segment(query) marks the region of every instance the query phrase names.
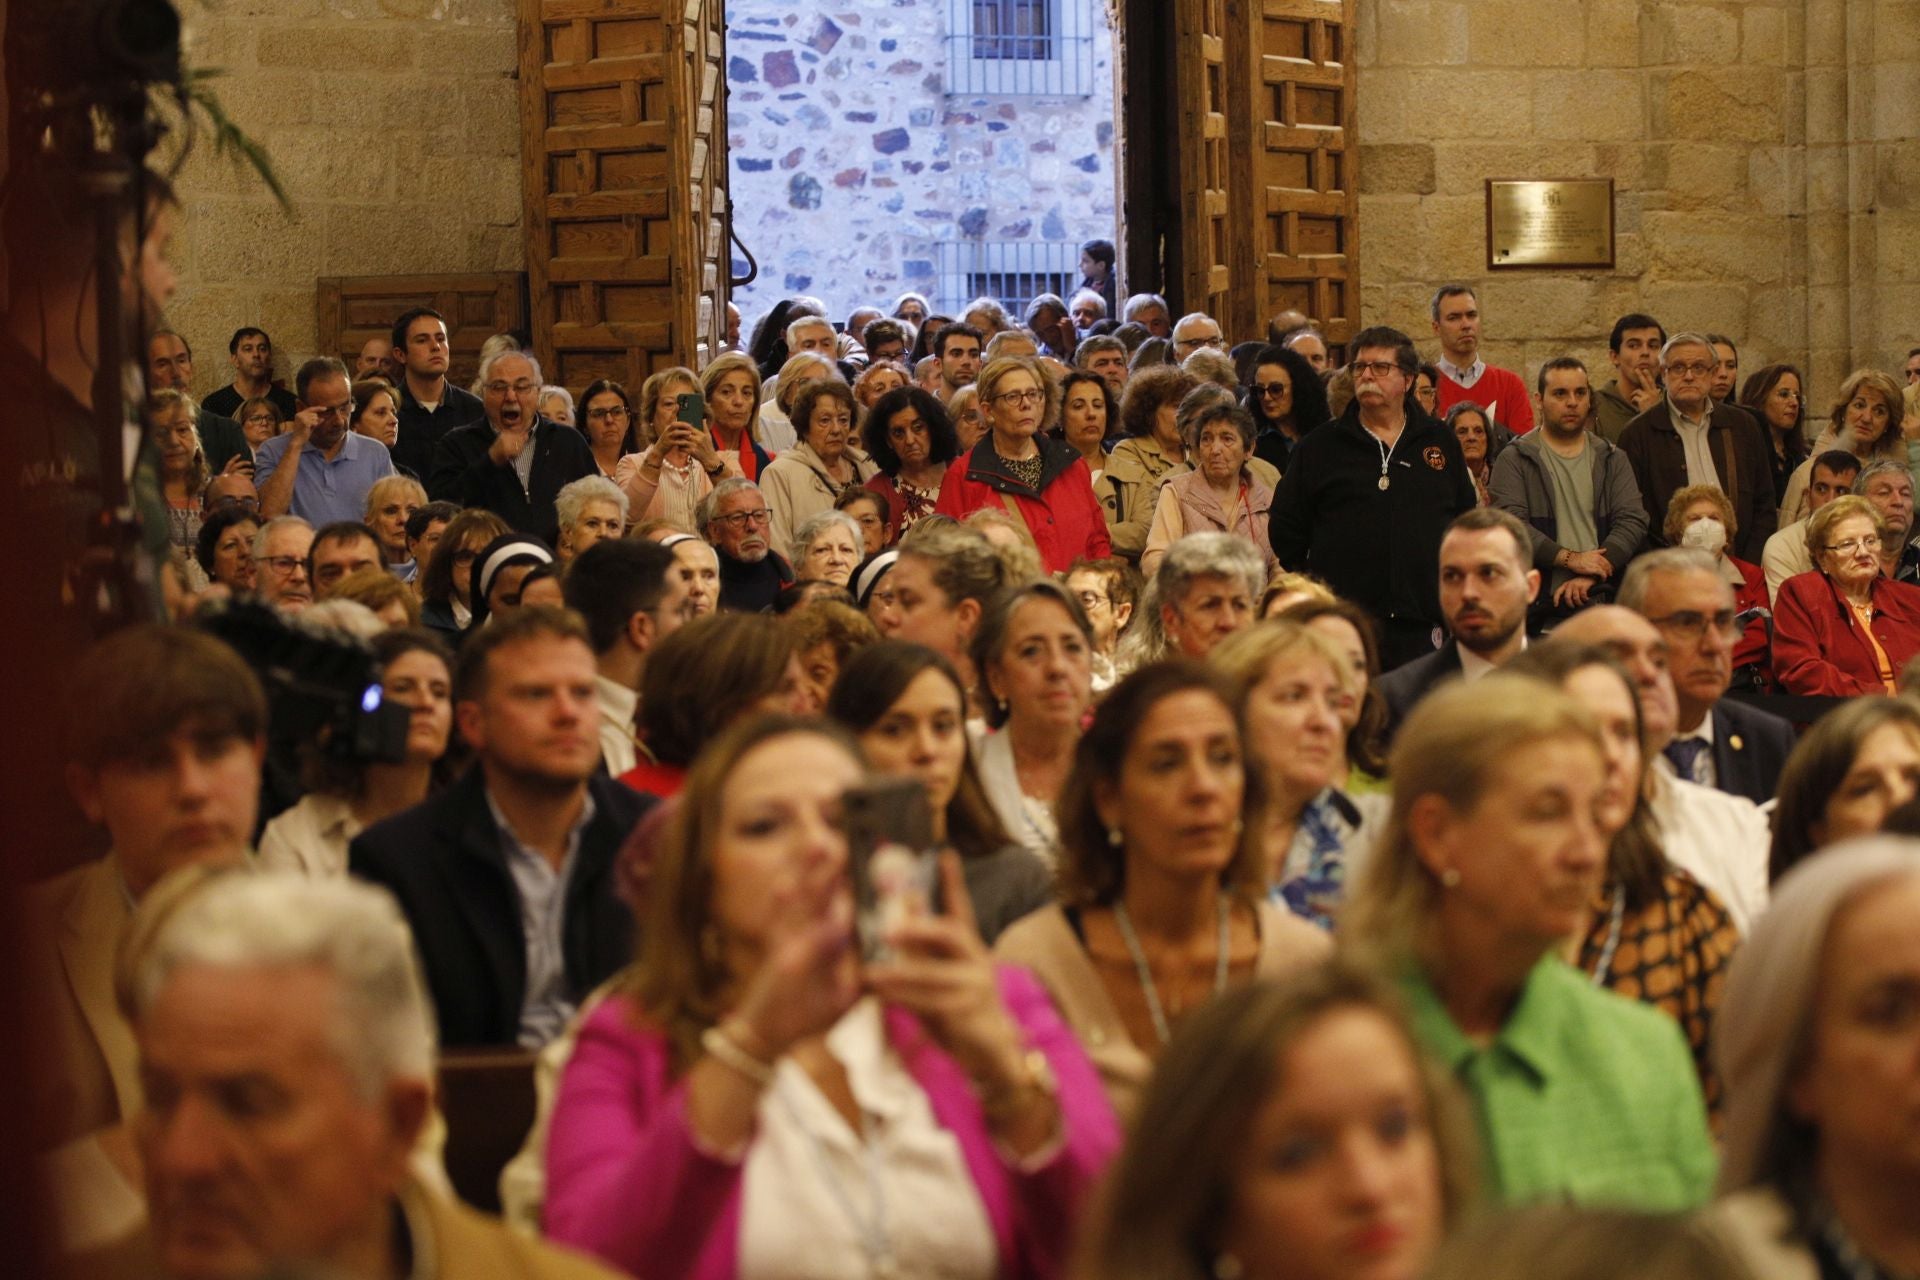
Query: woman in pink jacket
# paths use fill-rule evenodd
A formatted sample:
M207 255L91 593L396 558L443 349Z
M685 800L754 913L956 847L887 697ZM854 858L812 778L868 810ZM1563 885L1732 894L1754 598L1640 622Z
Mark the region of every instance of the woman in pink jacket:
M851 741L817 722L771 717L739 727L713 746L693 771L647 887L642 953L624 988L585 1019L557 1098L548 1150L547 1233L637 1275L685 1277L871 1277L925 1273L972 1277L1059 1275L1082 1204L1119 1143L1117 1125L1091 1066L1033 978L993 966L973 924L959 864L950 852L940 868L944 913L907 915L887 932L892 958L863 965L855 939L840 796L864 775Z

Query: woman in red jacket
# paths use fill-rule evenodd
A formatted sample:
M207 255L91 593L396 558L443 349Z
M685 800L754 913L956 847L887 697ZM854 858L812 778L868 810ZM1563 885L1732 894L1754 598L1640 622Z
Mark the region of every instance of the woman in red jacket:
M1104 558L1112 551L1102 509L1092 490L1091 472L1074 448L1040 434L1053 413L1053 388L1033 361L1017 356L990 361L975 381L988 429L971 451L946 470L935 511L959 519L981 508L1005 509L1020 520L1048 572L1065 571L1077 557Z
M1775 602L1774 669L1783 689L1790 694L1841 696L1894 693L1899 671L1920 649L1920 588L1884 577L1880 561L1882 522L1876 510L1863 498L1847 495L1818 510L1810 520L1805 537L1817 570L1786 579Z

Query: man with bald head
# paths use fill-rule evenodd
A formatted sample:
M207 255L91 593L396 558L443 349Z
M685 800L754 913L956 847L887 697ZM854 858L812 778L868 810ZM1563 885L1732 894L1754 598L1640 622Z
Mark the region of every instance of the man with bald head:
M1676 778L1660 767L1644 769L1647 796L1662 850L1670 862L1684 870L1719 897L1744 936L1765 907L1768 895L1768 863L1771 835L1766 815L1750 800ZM1597 645L1607 650L1625 667L1635 684L1642 719L1643 759L1656 759L1674 735L1679 713L1670 672L1670 645L1659 629L1638 613L1619 605L1601 605L1582 610L1556 628L1552 639Z
M183 336L172 330L160 329L153 333L148 344L147 383L149 391L172 389L191 394L194 371L192 351ZM197 409L196 426L209 471L216 473L225 471L234 458L245 459L243 470L251 471L252 453L237 422L199 405Z

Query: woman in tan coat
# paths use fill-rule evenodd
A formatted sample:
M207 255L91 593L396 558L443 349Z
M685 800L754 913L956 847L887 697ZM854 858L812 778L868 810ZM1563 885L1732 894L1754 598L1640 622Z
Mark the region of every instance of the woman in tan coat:
M1288 973L1316 962L1332 950L1326 934L1265 900L1267 873L1262 779L1245 761L1243 728L1229 681L1202 666L1176 660L1140 669L1111 690L1080 742L1058 806L1062 906L1043 909L1010 926L995 946L1000 960L1026 967L1038 977L1096 1066L1118 1113L1129 1115L1159 1051L1185 1016L1228 987Z
M1247 538L1261 551L1269 575L1279 567L1268 536L1268 518L1274 491L1268 466L1251 457L1256 428L1250 415L1224 390L1204 385L1186 397L1177 410L1176 422L1194 470L1170 474L1161 485L1140 566L1142 574L1152 574L1169 545L1192 532L1221 531Z

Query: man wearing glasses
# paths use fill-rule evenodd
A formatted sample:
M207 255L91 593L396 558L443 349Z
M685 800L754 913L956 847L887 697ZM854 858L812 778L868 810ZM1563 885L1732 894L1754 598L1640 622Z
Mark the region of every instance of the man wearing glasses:
M350 430L353 407L348 370L339 359L324 357L304 363L294 376L299 407L286 432L263 443L255 456L255 480L265 517L294 514L317 526L362 518L368 492L376 481L395 473L386 445Z
M772 605L784 587L795 579L789 564L770 545L770 515L764 495L755 483L736 477L720 481L700 504L696 514L698 527L719 558L719 607L724 610L758 613Z
M314 601L308 566L314 535L313 526L297 516L281 516L264 524L255 537L252 555L255 566L255 587L265 603L286 614L298 613Z
M557 496L567 484L600 471L584 433L540 418L536 408L543 375L533 356L517 351L497 354L481 366L484 418L448 432L437 444L427 486L431 498L494 511L516 532L537 536L549 546L558 544Z
M1668 548L1641 556L1629 567L1618 597L1621 604L1648 619L1667 642L1669 671L1677 701L1676 731L1660 757L1676 777L1763 804L1775 794L1780 772L1796 741L1790 722L1724 697L1732 681L1732 656L1743 627L1736 613L1734 592L1715 558L1695 548Z
M1224 352L1225 346L1220 325L1211 317L1204 313L1196 312L1184 316L1174 325L1172 338L1176 361L1182 363L1190 356L1205 347Z
M1657 546L1664 539L1658 523L1678 489L1697 484L1717 486L1726 493L1734 508L1738 542L1734 555L1753 564L1761 561L1767 540L1777 528L1778 513L1766 441L1745 412L1712 402L1711 391L1719 357L1707 336L1698 333L1678 333L1669 339L1660 353L1666 391L1662 399L1629 423L1618 440L1639 481L1644 506L1654 523L1649 536Z
M1439 586L1439 551L1447 526L1457 515L1477 505L1477 491L1452 430L1429 416L1409 409L1411 388L1420 360L1408 336L1390 327L1366 328L1352 340L1355 398L1341 418L1307 434L1296 444L1272 506L1268 529L1274 550L1283 568L1315 574L1342 597L1367 609L1381 624L1383 664L1388 670L1436 650L1442 626Z

